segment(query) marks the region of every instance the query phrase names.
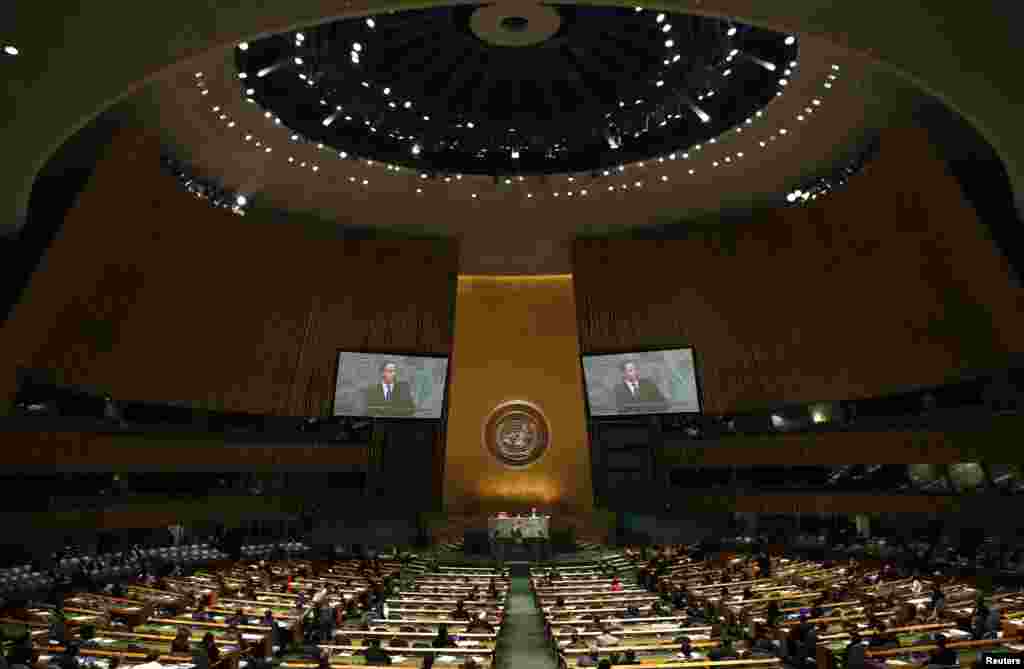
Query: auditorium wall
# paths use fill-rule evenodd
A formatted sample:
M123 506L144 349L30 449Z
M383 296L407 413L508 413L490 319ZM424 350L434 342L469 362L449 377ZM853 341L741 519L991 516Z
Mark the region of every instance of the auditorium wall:
M670 240L578 240L574 248L574 274L581 349L586 352L681 346L695 346L705 411L723 413L774 404L872 396L904 388L942 383L965 369L1004 366L1007 354L1024 351L1024 291L1012 281L1010 269L922 129L893 129L882 134L879 156L845 188L809 206L760 212L744 224L696 225Z
M442 354L450 351L458 251L454 243L428 240L357 240L279 220L257 209L241 218L191 197L159 165L159 142L142 131L125 130L115 137L36 272L0 337L0 398L9 400L15 391L15 367L60 369L62 382L107 390L117 398L179 403L203 408L282 415L317 415L330 410L336 349L373 349Z

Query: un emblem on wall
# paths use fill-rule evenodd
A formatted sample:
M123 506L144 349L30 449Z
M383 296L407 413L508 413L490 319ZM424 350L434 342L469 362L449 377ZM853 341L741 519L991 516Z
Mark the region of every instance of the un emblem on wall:
M491 413L484 424L483 437L484 444L495 458L506 466L514 468L526 467L537 461L547 449L550 443L550 428L546 418L539 408L531 403L523 401L510 401L497 406Z

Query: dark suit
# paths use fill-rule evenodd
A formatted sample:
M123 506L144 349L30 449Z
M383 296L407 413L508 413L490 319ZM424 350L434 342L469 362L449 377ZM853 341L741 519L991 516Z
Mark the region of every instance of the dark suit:
M368 387L365 391L368 414L374 416L409 416L415 413L415 406L408 383L398 381L393 384L389 400L384 400L384 391L382 381Z
M619 382L615 388L615 400L619 411L624 412L638 411L645 412L662 410L666 408L668 403L658 388L652 381L645 379L637 379L637 391L635 397L624 380Z

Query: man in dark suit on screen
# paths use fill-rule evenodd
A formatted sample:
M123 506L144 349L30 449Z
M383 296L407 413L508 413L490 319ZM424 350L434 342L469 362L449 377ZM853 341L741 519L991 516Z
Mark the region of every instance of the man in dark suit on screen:
M372 416L412 416L416 411L408 382L397 381L396 364L392 362L386 362L380 366L381 382L370 386L365 390L367 407L367 413Z
M636 362L630 360L622 363L622 381L615 386L615 399L618 410L623 413L640 412L656 412L666 410L668 403L658 388L651 380L639 378Z

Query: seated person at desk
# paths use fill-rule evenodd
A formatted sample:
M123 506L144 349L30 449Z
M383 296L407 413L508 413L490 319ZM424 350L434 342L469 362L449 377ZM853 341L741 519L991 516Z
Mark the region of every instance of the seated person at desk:
M372 639L368 648L364 651L365 661L367 665L389 665L392 663L390 655L381 649L379 639Z
M246 624L246 617L242 609L237 609L234 615L230 616L225 620L225 624L229 625L239 625Z
M220 660L220 652L216 645L214 636L211 632L207 632L202 639L202 643L209 661L211 665Z
M64 654L60 656L57 665L60 669L76 669L80 666L79 661L79 647L77 643L67 643Z
M754 599L754 595L752 589L748 586L742 591L742 598L745 600L750 599Z
M624 656L620 664L639 664L639 661L636 659L636 655L635 651L631 649L627 649L624 654Z
M209 621L213 618L205 609L205 604L199 603L196 608L192 615L192 619L196 621L200 621L205 622Z
M738 656L731 639L722 639L721 644L710 651L707 656L709 660L714 661L733 659L737 659Z
M613 578L611 584L611 590L615 592L622 591L623 587L621 582L617 576Z
M601 633L597 638L598 644L601 646L618 646L620 641L619 638L611 634L611 630L609 626L602 627Z
M184 626L179 626L175 638L171 641L170 652L173 654L187 654L191 653L191 644L190 639L191 633L189 628Z
M432 643L432 648L453 648L456 644L454 639L448 632L447 624L441 623L438 628L437 634Z
M577 662L577 666L584 667L596 667L599 661L599 651L597 645L591 645L589 653L579 658Z
M870 650L881 650L899 647L899 643L898 639L887 631L884 625L880 624L876 629L876 633L869 643Z
M587 643L580 637L578 632L574 631L571 638L568 642L563 642L563 647L568 648L587 648Z
M58 602L54 610L49 617L49 638L54 639L63 644L67 642L66 618L62 602Z
M494 627L486 618L486 612L482 611L467 625L467 632L483 631L489 633L494 633Z
M846 648L846 669L864 669L865 665L865 653L866 649L858 632L852 632L850 636L850 642Z
M356 601L351 599L347 602L343 617L343 621L347 622L355 620L357 621L363 619L363 613L358 608Z
M697 660L704 659L705 656L692 648L690 638L685 636L680 639L680 646L678 655L685 660Z
M195 669L210 669L214 664L220 660L220 654L219 650L216 646L214 637L211 632L207 632L202 639L201 646L192 653L193 664L195 665Z
M657 600L651 604L651 616L656 617L669 615L664 606L661 602Z
M778 650L774 642L768 637L767 630L759 625L755 633L755 638L751 648L752 653L764 655L774 655Z
M563 607L566 605L565 602L565 598L561 596L557 596L555 602L555 606L558 607Z
M769 627L775 627L782 615L778 603L774 600L769 603L766 613L766 622Z
M937 648L931 651L928 660L925 665L930 665L949 666L958 664L958 656L956 651L947 647L947 640L945 636L940 634L936 638L936 642Z
M639 609L635 604L632 604L627 607L623 617L628 618L636 618L641 616L641 613Z
M456 604L456 608L448 615L454 620L468 620L471 618L469 611L465 610L465 600L459 599Z
M987 630L987 625L989 618L990 612L987 606L983 602L975 608L972 620L972 631L974 640L980 640L985 637Z

